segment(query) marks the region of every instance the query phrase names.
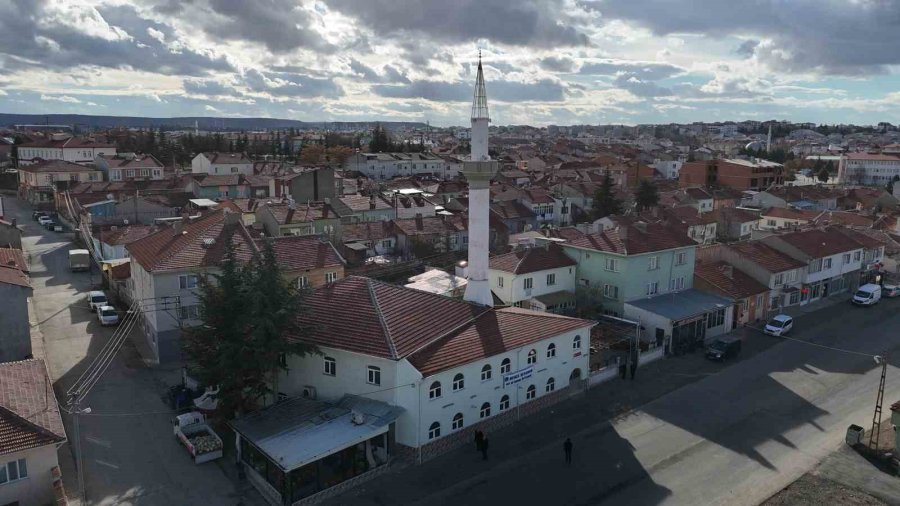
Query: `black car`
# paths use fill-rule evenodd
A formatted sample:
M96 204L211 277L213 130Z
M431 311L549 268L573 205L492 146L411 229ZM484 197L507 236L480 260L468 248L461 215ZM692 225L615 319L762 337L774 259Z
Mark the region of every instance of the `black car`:
M42 216L48 216L48 213L43 211L34 211L32 214L32 218L36 221Z
M741 352L741 342L739 339L729 340L718 339L709 345L706 352L706 357L711 360L725 360L736 357Z

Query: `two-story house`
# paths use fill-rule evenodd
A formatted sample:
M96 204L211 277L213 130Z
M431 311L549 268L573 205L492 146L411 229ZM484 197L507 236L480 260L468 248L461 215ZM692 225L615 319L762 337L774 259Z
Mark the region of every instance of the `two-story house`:
M735 241L750 239L753 230L758 227L759 221L759 217L758 213L751 210L737 207L722 207L712 211L711 216L717 221L717 235L719 240L728 241Z
M761 212L759 217L758 228L761 230L775 230L805 225L815 220L823 213L820 211L806 210L802 210L791 208L771 207Z
M0 282L0 298L3 302L0 306L0 323L2 327L0 343L0 362L13 361L26 359L32 355L31 328L28 311L28 300L32 295L33 289L26 273L27 268L24 264L24 257L22 250L14 249L0 248Z
M192 160L191 171L194 174L227 175L238 174L249 176L253 175L253 163L246 153L207 152L197 154Z
M794 232L771 236L761 239L768 245L790 256L807 264L800 300L802 304L833 295L856 289L859 284L859 272L861 268L864 247L853 239L831 228L825 228Z
M622 225L597 233L578 236L560 244L568 255L578 263L577 274L578 284L599 291L602 296L604 312L615 316L623 315L624 303L635 299L692 288L696 243L684 234L663 224L636 222Z
M57 184L73 186L79 183L88 182L98 182L103 180L103 174L97 169L62 160L46 160L20 167L18 172L19 178L19 196L33 204L38 204L52 202Z
M866 229L859 230L846 227L832 227L832 229L849 237L861 245L863 248L862 260L860 270L860 279L859 284L872 283L876 283L880 281L879 275L884 271L884 263L886 243L876 237L879 235L876 231L870 235L866 233Z
M420 217L408 219L397 219L393 221L395 235L397 239L396 251L407 257L421 257L451 251L465 251L468 247L468 228L467 217L463 215Z
M258 249L263 250L265 240L270 241L278 263L282 271L283 276L300 288L317 288L344 278L344 260L330 242L321 239L315 236L287 236L257 240Z
M144 180L161 180L165 178L164 167L162 163L152 155L137 155L133 153L124 153L116 155L101 154L96 157L95 162L98 169L102 171L107 181Z
M340 218L335 214L330 205L322 202L298 203L267 203L257 207L256 220L262 223L268 235L278 237L289 235L316 235L332 237L339 237L341 229Z
M332 204L334 211L339 217L342 223L347 224L375 221L388 221L397 217L397 210L393 205L380 194L373 193L372 195L366 196L357 194L355 195L346 195L333 200Z
M394 255L397 245L397 235L393 221L386 222L382 221L373 221L346 225L342 225L342 252L347 261L356 264L362 264L369 258L385 255Z
M117 151L115 145L105 142L101 142L91 138L81 137L74 137L67 134L58 133L52 134L47 138L21 144L17 147L19 168L44 161L57 160L85 165L93 163L98 155L115 155Z
M770 288L764 285L727 262L718 262L698 262L695 267L694 278L694 286L699 289L718 294L734 300L735 304L733 322L737 325L743 325L766 320L770 308L769 301Z
M519 307L562 314L575 310L576 268L578 264L557 245L549 242L542 245L491 257L489 265L489 281L491 290L504 304Z
M203 174L197 174L192 176L189 182L189 190L196 198L216 199L233 198L248 198L252 196L249 182L240 174L221 175Z
M747 241L730 244L726 247L719 248L720 258L742 271L769 288L770 292L768 297L770 306L770 310L774 311L780 308L799 304L807 264L788 255L772 247L761 241Z

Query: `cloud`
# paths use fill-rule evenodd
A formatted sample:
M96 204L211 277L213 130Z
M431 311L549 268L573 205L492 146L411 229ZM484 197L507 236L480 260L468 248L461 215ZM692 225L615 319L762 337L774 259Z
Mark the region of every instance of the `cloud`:
M336 49L323 39L321 35L312 28L316 21L314 15L294 0L210 0L210 5L213 15L206 19L197 20L199 24L208 33L221 39L245 41L260 43L273 52L283 53L302 48L313 49L322 52L331 52Z
M243 84L253 92L266 93L272 96L310 98L320 97L327 98L338 98L344 94L343 88L329 78L319 78L296 73L280 72L261 72L251 68L243 75Z
M41 100L46 101L56 101L65 103L80 104L81 100L71 96L65 95L50 95L42 94L40 97Z
M432 81L418 80L406 85L376 85L371 88L378 95L390 98L417 98L439 102L459 102L472 100L474 89L473 83ZM510 102L544 101L555 102L564 100L565 88L561 83L550 79L545 79L532 83L528 83L512 81L496 81L486 84L489 101Z
M360 76L366 81L372 83L408 83L411 81L398 69L391 65L386 65L380 75L373 69L352 57L350 63L350 69L356 75Z
M672 90L658 85L654 82L641 80L634 75L627 74L617 77L614 83L616 86L629 92L636 96L641 97L648 98L672 95Z
M152 27L147 27L147 34L152 38L160 42L161 43L165 43L165 35L163 32Z
M190 94L196 94L212 96L239 96L242 94L233 87L212 79L201 80L195 79L187 79L182 82L183 89Z
M633 0L604 0L585 3L591 8L600 12L603 18L625 20L647 28L656 35L695 34L723 37L737 33L754 35L760 44L749 43L741 47L746 55L751 49L758 59L775 70L793 72L813 71L830 74L854 74L860 72L886 72L889 65L900 64L900 32L897 28L900 0L806 0L751 2L730 2L718 0L652 0L637 2Z
M585 46L590 42L587 35L576 26L581 21L569 14L568 3L563 0L459 0L451 2L444 0L325 0L328 6L354 18L378 34L410 39L424 35L430 39L454 43L470 42L485 39L508 45L536 47Z
M577 67L577 63L571 58L564 56L559 57L553 56L546 57L539 60L539 65L544 69L553 72L569 73L574 72Z
M645 62L629 60L614 60L610 59L583 64L579 73L585 75L596 75L613 76L626 74L629 76L633 76L641 80L647 80L652 81L664 79L674 76L685 71L680 67L668 63L652 62Z

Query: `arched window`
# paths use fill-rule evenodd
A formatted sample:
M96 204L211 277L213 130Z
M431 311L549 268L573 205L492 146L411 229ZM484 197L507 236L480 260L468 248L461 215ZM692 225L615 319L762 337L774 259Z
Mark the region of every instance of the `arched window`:
M499 405L499 409L501 412L507 410L509 407L510 399L508 395L503 395L500 401Z
M581 369L579 368L575 368L570 375L570 381L577 380L581 378Z
M457 391L464 388L464 378L463 374L459 373L454 376L452 386L453 391Z
M547 358L552 358L556 356L556 347L554 343L552 343L548 345L548 346L546 354Z
M481 371L481 380L483 381L490 380L492 376L492 370L491 365L487 364L485 365L484 365Z
M480 411L480 418L485 418L490 416L491 412L491 404L486 402L482 404Z
M429 426L428 436L429 440L436 438L440 436L440 429L441 427L439 422L434 422Z
M582 342L581 341L581 337L580 335L576 335L573 341L573 342L572 346L573 350L580 350Z
M535 364L537 360L537 356L536 351L533 349L528 352L527 359L527 364Z
M432 399L440 398L442 394L442 389L440 381L436 381L431 384L429 391L429 398Z
M555 387L555 382L554 378L550 377L547 381L545 389L545 392L550 392L554 391Z
M533 385L531 385L527 388L526 393L526 400L530 400L535 398L536 394L536 387Z
M505 358L501 363L500 371L502 375L503 374L509 373L511 370L511 362L509 358Z
M464 424L463 416L462 413L458 413L453 417L452 424L452 430L458 430L462 428Z

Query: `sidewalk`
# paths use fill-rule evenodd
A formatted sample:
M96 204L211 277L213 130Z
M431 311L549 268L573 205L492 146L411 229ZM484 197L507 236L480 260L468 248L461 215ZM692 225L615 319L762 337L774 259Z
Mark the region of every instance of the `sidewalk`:
M781 309L781 313L786 314L794 318L834 306L840 304L848 304L852 295L849 291L844 293L839 293L824 299L820 299L814 302L803 305L790 306Z

